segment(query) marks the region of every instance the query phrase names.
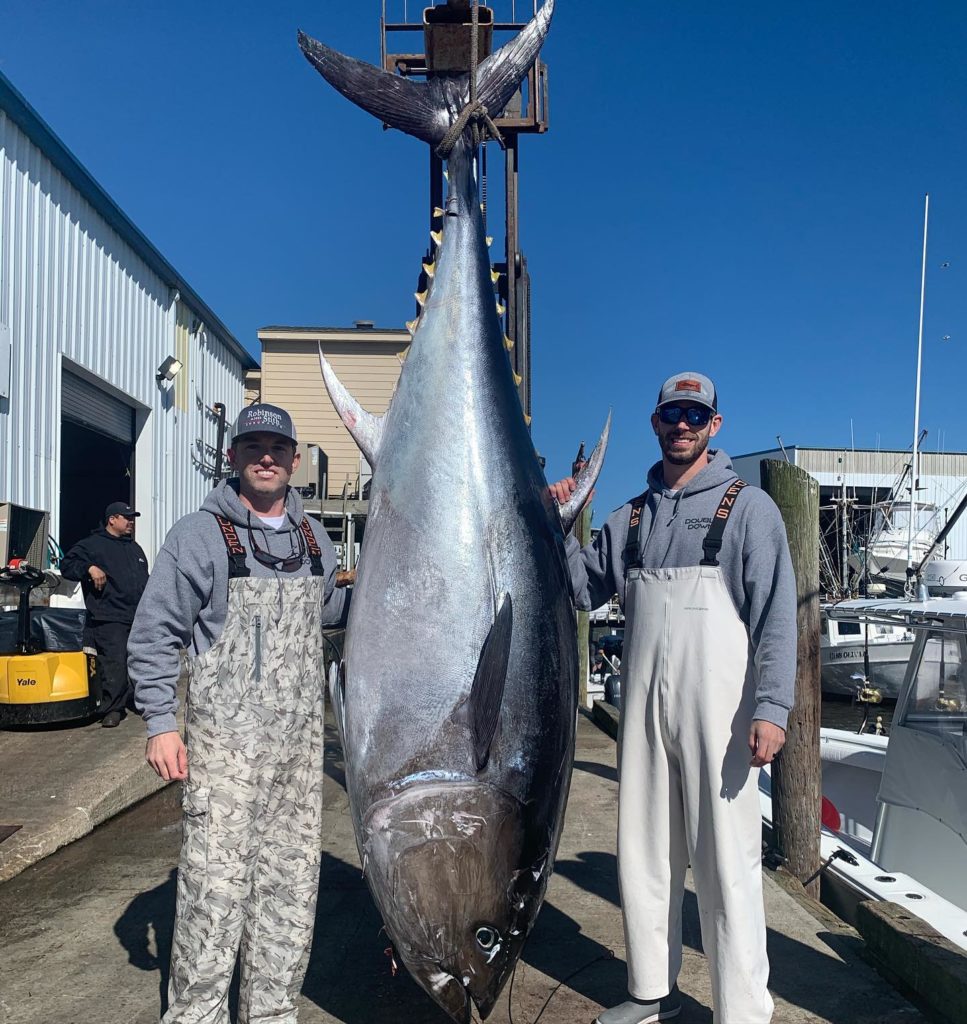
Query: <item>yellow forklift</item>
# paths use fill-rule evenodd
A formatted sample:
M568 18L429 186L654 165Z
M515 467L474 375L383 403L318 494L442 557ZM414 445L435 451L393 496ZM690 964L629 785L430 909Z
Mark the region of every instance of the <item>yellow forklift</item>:
M94 654L85 649L83 637L83 612L76 609L32 609L30 605L30 593L40 586L56 586L57 578L20 560L0 569L0 586L13 588L18 594L15 630L10 619L13 613L5 613L6 622L0 640L0 727L57 723L88 718L95 713L99 697Z

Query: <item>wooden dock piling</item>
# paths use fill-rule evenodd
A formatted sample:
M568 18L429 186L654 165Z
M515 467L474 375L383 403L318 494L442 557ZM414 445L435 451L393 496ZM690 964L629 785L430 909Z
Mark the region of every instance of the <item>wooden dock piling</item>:
M785 746L780 757L772 766L772 795L774 844L786 861L787 869L805 883L808 894L819 899L821 796L821 771L819 737L821 691L820 687L819 522L819 489L817 481L802 469L791 464L773 460L765 460L760 463L762 487L777 504L785 524L796 578L798 651L795 703L789 718Z

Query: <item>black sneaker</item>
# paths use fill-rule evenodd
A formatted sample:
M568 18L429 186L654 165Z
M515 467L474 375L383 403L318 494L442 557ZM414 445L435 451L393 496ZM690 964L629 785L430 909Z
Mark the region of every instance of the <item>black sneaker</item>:
M111 711L104 715L101 721L101 726L104 728L116 728L120 724L122 717L121 711Z

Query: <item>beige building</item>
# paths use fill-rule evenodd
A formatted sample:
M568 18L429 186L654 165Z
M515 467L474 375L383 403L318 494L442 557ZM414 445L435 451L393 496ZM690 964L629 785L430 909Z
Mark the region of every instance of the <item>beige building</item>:
M260 373L250 373L246 380L246 402L260 401L281 406L291 413L301 445L315 445L326 456L326 495L312 497L304 490L306 510L320 517L336 546L342 567L354 567L364 530L368 504L363 492L371 471L336 412L324 387L319 364L320 347L345 386L367 411L380 415L388 410L411 339L407 330L376 328L371 321L358 321L352 328L267 326L257 333L262 346L262 367ZM320 475L311 461L315 453L303 449L304 466L300 469L300 485L309 484Z
M266 327L257 332L262 348L261 401L282 406L292 415L300 441L319 446L328 458L328 498L341 498L348 483L348 497L361 497L361 489L369 475L369 468L335 410L326 391L319 368L320 346L344 385L367 411L379 415L388 409L411 338L406 330L376 328L369 321L358 321L353 328Z

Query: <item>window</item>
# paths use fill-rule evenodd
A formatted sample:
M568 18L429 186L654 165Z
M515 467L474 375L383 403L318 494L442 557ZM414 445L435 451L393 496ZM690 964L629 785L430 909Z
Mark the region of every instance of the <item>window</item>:
M860 623L851 621L838 621L837 628L839 636L860 636L862 632Z
M904 712L902 724L922 732L927 732L954 746L963 758L967 759L967 645L967 637L959 634L931 633L927 641Z

